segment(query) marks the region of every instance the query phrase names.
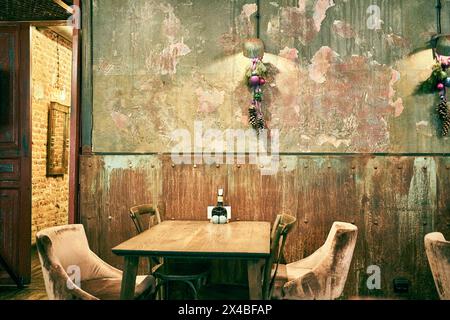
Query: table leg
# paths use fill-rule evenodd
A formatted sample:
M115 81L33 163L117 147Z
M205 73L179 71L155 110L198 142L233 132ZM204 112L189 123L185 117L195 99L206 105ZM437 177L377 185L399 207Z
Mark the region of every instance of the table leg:
M264 260L249 260L247 263L248 278L249 290L249 296L250 300L263 300L262 287L262 267L264 263Z
M122 300L133 300L135 292L136 280L137 273L139 260L139 257L133 256L126 256L125 259L124 269L121 287L121 291L120 298Z

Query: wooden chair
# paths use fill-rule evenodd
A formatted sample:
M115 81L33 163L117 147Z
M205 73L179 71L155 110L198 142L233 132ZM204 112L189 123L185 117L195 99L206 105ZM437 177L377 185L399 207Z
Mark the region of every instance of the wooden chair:
M155 225L161 223L161 217L158 208L147 204L142 205L131 207L129 214L135 226L137 233L139 234L150 228ZM161 258L155 257L148 257L147 262L148 274L152 274L163 262Z
M437 291L441 300L450 300L450 241L447 241L442 233L435 232L425 235L425 248L430 267L432 272Z
M83 225L66 225L42 230L37 233L36 240L37 249L42 268L46 291L50 300L118 300L120 296L122 272L106 263L90 250ZM138 276L136 280L135 299L148 298L155 290L155 280L152 275Z
M208 278L210 266L206 263L184 262L181 260L176 260L164 261L162 258L152 257L148 259L148 271L158 280L156 291L164 286L165 286L165 298L168 299L168 286L170 282L180 282L185 284L189 287L193 294L193 298L197 300L198 298L198 291ZM130 209L130 216L135 226L138 233L141 233L148 229L162 222L158 208L147 204L135 206ZM146 225L144 221L144 216L148 220Z
M279 266L279 271L276 276L272 298L282 299L305 300L330 300L339 298L343 291L352 259L357 237L357 227L349 223L335 222L330 231L325 244L311 255L299 261Z
M286 214L281 214L276 217L271 233L271 252L270 256L265 265L264 272L263 295L264 299L270 299L272 295L274 288L275 281L279 266L282 258L285 245L287 237L296 222L296 218L290 215Z
M263 299L270 299L271 293L273 290L274 283L277 272L278 266L282 258L287 236L296 222L296 218L286 214L277 215L277 216L274 222L271 233L271 253L264 266L263 270L260 271L263 273L263 283L261 283L263 290ZM228 285L213 286L201 292L201 296L206 298L213 297L220 300L230 299L235 300L248 300L249 297L247 288L240 285Z

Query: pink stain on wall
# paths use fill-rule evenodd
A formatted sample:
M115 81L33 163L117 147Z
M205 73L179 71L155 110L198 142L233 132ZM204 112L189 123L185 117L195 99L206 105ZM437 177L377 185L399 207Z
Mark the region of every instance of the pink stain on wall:
M305 11L306 13L306 0L298 0L298 7L299 11L304 13Z
M244 15L248 18L246 19L250 19L251 15L253 15L257 10L257 5L255 4L245 4L242 9L242 13L240 13Z
M325 46L318 50L312 59L311 64L309 67L309 77L314 81L320 84L326 82L326 75L329 69L334 58L338 56L336 52L335 52L329 47Z
M337 34L342 37L348 39L355 38L357 35L350 24L340 20L336 20L333 24L332 30Z
M313 16L314 23L316 31L320 31L322 22L323 22L326 17L326 14L327 10L334 6L335 6L334 0L317 0L315 6L315 10Z
M242 8L240 15L235 18L233 23L228 32L224 33L219 37L218 42L223 49L226 55L233 54L242 50L242 39L250 37L254 35L254 24L252 21L251 16L255 14L257 10L257 4L245 4Z
M158 66L159 68L160 74L164 75L169 74L175 74L177 69L177 65L179 61L179 58L188 54L191 52L191 49L182 41L177 43L172 44L165 48L160 55L159 60Z
M284 49L280 50L279 55L280 56L289 60L296 62L298 61L298 51L296 48L292 48L286 47Z
M197 88L196 93L199 102L199 106L198 111L205 113L211 113L216 111L224 102L225 93L223 91L219 91L215 89L211 90L205 90L201 88Z
M396 70L392 69L392 73L390 82L389 83L389 99L390 103L394 108L395 117L399 117L402 113L404 109L403 100L399 97L394 103L394 98L396 94L396 92L394 88L394 86L400 79L400 74L401 73Z
M181 24L180 20L176 17L172 8L168 13L163 22L162 27L162 34L170 38L176 38L179 34L181 30Z
M404 109L403 100L400 98L398 98L393 104L393 105L395 109L395 117L398 117L403 113Z
M316 0L314 7L314 11L312 14L307 9L307 0L298 0L298 6L288 6L280 8L278 16L274 16L269 22L267 29L268 35L274 38L286 36L297 38L303 45L310 43L320 31L322 23L326 17L327 10L335 5L333 0Z
M395 98L396 94L394 87L399 78L399 73L387 65L381 64L367 57L359 56L340 57L330 47L322 47L316 53L310 65L297 64L288 66L291 62L280 63L281 69L276 73L274 82L279 90L273 93L271 103L268 107L272 125L280 129L283 139L282 144L296 147L304 151L311 151L310 147L330 147L351 152L383 152L388 149L390 141L388 122L395 116L399 116L403 110L403 100Z
M399 35L392 33L385 35L385 39L389 46L394 47L405 49L409 49L411 45L410 41Z
M125 115L119 112L115 111L114 110L111 114L111 116L115 125L118 129L124 129L128 126L127 125L129 118Z

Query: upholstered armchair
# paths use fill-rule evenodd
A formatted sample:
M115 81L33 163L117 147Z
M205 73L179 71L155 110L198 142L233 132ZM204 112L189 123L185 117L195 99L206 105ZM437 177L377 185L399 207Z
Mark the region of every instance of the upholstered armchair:
M425 249L438 293L441 300L450 300L450 241L446 241L442 233L437 232L428 234L425 237Z
M106 263L90 250L83 225L66 225L46 229L37 233L36 242L47 294L50 300L118 300L120 295L122 272ZM155 286L155 279L151 276L137 276L135 298L142 298L153 293Z
M357 227L351 224L340 222L334 222L324 245L311 255L301 260L285 265L280 265L276 278L274 292L272 297L276 299L311 300L331 300L339 298L343 292L352 259L357 237Z

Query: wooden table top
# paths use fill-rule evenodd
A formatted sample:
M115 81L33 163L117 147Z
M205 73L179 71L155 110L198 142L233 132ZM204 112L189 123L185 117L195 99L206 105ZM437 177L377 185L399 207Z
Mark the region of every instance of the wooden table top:
M112 252L120 256L142 256L191 257L222 257L249 258L267 258L270 254L270 223L266 222L254 222L238 221L225 224L213 224L208 221L189 221L169 220L161 223L113 248Z

